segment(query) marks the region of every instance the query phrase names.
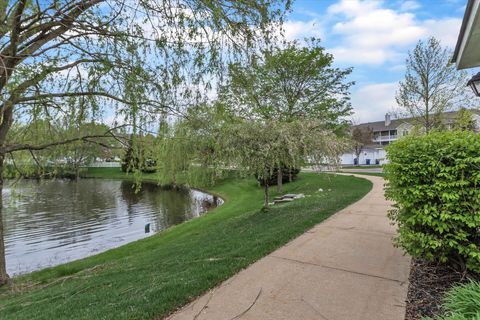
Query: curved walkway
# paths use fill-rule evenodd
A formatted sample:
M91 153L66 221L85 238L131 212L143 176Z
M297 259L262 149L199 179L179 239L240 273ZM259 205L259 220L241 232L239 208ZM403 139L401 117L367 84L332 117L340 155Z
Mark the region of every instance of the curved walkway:
M191 320L232 320L236 319L253 320L304 320L316 319L341 320L403 320L405 315L405 304L410 266L410 258L403 255L401 251L393 247L391 239L396 229L390 225L386 215L391 204L383 196L383 179L379 177L361 176L373 182L373 190L362 199L337 213L330 218L284 246L258 261L217 287L197 299L168 318L174 320L186 319Z

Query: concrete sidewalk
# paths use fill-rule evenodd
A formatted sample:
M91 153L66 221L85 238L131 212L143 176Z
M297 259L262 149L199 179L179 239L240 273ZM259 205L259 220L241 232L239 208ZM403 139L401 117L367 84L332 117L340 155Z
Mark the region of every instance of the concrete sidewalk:
M360 167L356 168L343 168L339 170L343 172L354 173L366 173L364 172L371 173L381 173L383 172L383 168L377 168L363 167Z
M361 176L374 182L373 190L359 201L334 215L330 218L271 254L263 258L214 289L200 297L168 319L209 320L232 320L236 319L265 320L290 320L317 319L340 320L403 320L405 315L405 304L410 266L410 258L402 255L401 250L393 248L391 240L395 230L389 223L386 215L390 205L383 196L383 179L379 177Z

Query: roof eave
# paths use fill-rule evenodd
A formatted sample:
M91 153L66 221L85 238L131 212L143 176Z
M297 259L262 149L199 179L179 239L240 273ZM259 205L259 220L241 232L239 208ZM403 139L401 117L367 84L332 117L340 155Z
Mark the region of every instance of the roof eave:
M453 63L457 63L457 60L463 39L465 35L465 33L469 18L470 18L474 3L474 0L468 0L463 18L462 23L457 41L453 55L451 61Z
M457 69L463 69L476 67L480 66L480 55L477 53L480 52L480 0L468 0L460 31L455 48L452 60L456 65Z

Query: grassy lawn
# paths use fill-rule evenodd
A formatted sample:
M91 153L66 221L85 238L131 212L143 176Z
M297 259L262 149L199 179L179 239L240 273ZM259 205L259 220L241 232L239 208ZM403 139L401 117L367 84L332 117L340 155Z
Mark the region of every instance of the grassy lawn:
M220 195L226 200L225 204L212 211L204 216L170 228L155 235L91 257L32 273L15 279L15 287L0 290L0 319L160 319L212 287L227 279L242 269L286 243L339 210L361 198L371 189L371 183L366 180L349 176L336 176L328 174L302 173L297 181L285 185L285 192L307 194L306 198L276 206L267 212L261 212L262 200L262 191L253 179L241 180L229 178L209 190ZM90 171L90 175L101 178L126 178L117 168ZM321 187L325 192L316 192Z

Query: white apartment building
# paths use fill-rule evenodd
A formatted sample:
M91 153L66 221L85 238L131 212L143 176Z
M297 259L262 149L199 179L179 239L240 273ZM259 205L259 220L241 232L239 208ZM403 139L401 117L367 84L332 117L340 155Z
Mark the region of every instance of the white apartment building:
M413 118L397 119L391 119L391 114L386 114L384 121L380 121L360 124L354 127L368 127L372 129L373 133L372 145L366 146L360 155L359 160L359 165L378 165L387 162L387 155L385 150L385 146L398 139L410 133L415 126L415 122ZM446 112L442 114L442 120L448 128L452 128L453 125L457 116L456 110L451 112ZM341 156L341 165L356 165L356 156L352 149L351 153L346 153ZM474 110L471 110L473 119L476 123L476 127L480 129L480 113Z

